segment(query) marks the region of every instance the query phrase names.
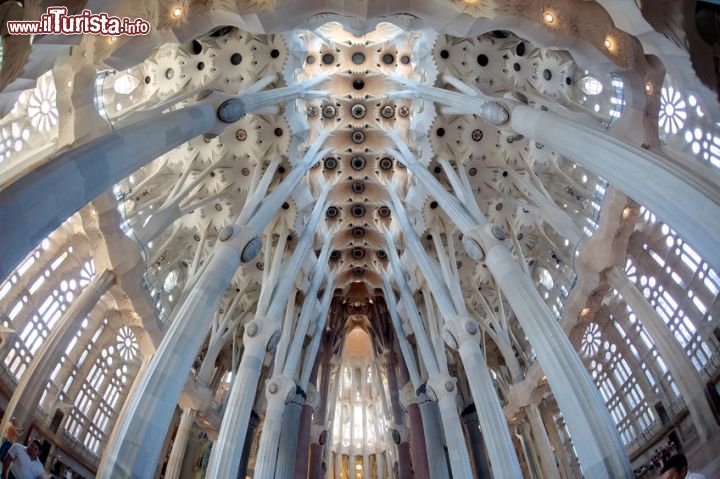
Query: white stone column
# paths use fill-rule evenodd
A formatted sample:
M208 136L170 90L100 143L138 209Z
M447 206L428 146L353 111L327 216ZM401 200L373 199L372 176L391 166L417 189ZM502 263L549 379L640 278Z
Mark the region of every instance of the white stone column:
M653 212L657 217L675 230L716 270L720 269L720 250L717 246L717 239L720 235L720 195L716 184L710 179L682 168L669 159L655 153L639 148L582 123L566 119L556 114L521 105L514 108L511 117L512 129L545 145L607 180L630 197ZM714 172L708 171L708 177Z
M115 279L114 273L105 269L96 273L90 282L80 294L72 303L34 355L26 373L22 375L5 410L4 419L0 430L4 431L11 417L16 417L16 425L23 428L28 428L33 418L52 371L56 367L69 343L75 337L81 323L114 283Z
M432 193L452 220L464 233L463 244L469 256L477 260L484 260L510 304L533 347L555 393L572 435L585 473L589 477L632 477L633 473L617 431L605 405L571 344L552 313L540 296L530 276L521 268L501 241L507 236L499 225L487 224L482 215L473 217L458 199L448 193L416 159L398 136L394 140L407 166ZM409 247L411 247L426 280L430 283L441 311L449 310L443 297L446 285L439 283L412 229L401 213L399 217ZM396 210L402 211L402 203L391 190L390 195Z
M259 379L266 353L274 348L279 338L279 321L257 317L246 326L243 340L245 348L226 402L225 414L222 421L218 438L213 447L207 468L206 477L228 478L236 476L240 463L242 446L245 440L251 411L254 403Z
M466 313L463 302L453 303L451 289L458 288L458 284L448 284L453 280L449 274L444 275L449 279L441 279L434 264L426 254L416 235L403 215L402 206L397 195L392 195L393 203L399 213L400 224L405 234L406 247L413 253L443 316L445 324L443 335L447 344L454 349L459 351L465 369L481 423L492 431L494 439L488 446L488 455L493 468L502 477L519 477L521 472L499 400L488 395L486 391L495 391L479 345L479 326L475 321L457 316L456 312ZM467 469L471 468L463 437L462 451L455 451L456 458L452 447L458 447L456 442L448 437L446 428L446 439L451 456L450 461L454 476L456 469L461 470L457 462L461 457L468 458ZM442 256L442 245L436 247L442 267L444 263ZM459 422L455 421L461 434ZM425 294L426 300L430 294ZM446 381L445 386L451 384Z
M618 290L627 304L635 314L654 342L660 356L668 368L684 400L702 443L717 433L719 429L711 408L704 383L684 351L675 339L667 326L654 308L650 305L637 287L630 280L622 269L616 266L607 271L607 279L610 286Z
M183 410L181 419L175 437L164 475L164 479L178 479L182 470L183 462L185 458L187 445L192 425L196 415L196 411L189 408Z
M525 411L528 417L537 452L540 459L543 479L560 479L558 468L556 466L556 462L548 436L539 411L536 404L532 403L525 407Z
M201 275L183 303L176 308L171 325L142 377L136 379L138 386L126 402L113 432L114 439L109 442L98 471L98 477L109 478L142 477L153 474L165 436L170 424L174 410L193 361L203 342L223 295L243 256L256 256L243 248L240 255L227 238L214 251L205 270ZM232 240L240 244L248 244L255 240L257 234L247 229Z
M477 230L470 232L473 238L481 243L486 253L485 261L493 276L510 303L537 356L564 416L580 460L585 477L602 478L614 478L633 477L633 472L618 433L603 401L568 338L549 309L540 296L532 280L519 266L509 251L501 242L504 232L496 226L487 225L483 234Z
M476 408L478 417L485 437L493 438L486 443L488 457L495 477L522 477L520 466L505 419L500 402L494 388L493 382L479 344L480 334L479 324L468 318L455 317L446 319L444 335L446 343L452 348L458 350L460 355Z
M277 460L279 443L286 403L290 400L296 389L295 382L285 375L277 375L268 380L265 390L267 403L259 447L256 458L254 476L260 478L274 478ZM244 387L251 388L252 384L245 384Z
M462 478L472 478L472 473L469 456L461 426L457 406L457 394L456 379L447 375L435 374L428 381L428 393L433 400L437 401L439 409L448 450L450 466L453 477Z

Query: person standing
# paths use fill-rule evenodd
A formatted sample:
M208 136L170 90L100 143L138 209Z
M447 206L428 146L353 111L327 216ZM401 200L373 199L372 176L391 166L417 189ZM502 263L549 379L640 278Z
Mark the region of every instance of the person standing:
M17 427L16 418L13 416L7 425L4 435L2 444L0 447L0 461L4 461L6 455L10 448L17 440L23 429Z
M13 444L6 456L3 462L3 479L44 479L45 475L44 467L39 459L41 444L39 440L33 439L27 447L17 443Z

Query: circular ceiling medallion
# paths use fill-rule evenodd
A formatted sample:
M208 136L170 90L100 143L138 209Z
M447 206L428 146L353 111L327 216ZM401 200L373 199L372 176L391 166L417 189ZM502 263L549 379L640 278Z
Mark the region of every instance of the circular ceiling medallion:
M355 170L361 170L365 167L366 161L364 156L360 155L355 155L351 160L351 167Z
M351 214L355 217L363 217L365 214L365 207L361 204L356 204L352 206L351 210Z
M351 115L356 119L360 119L364 117L366 113L366 109L364 105L360 104L356 104L351 107Z
M328 119L335 117L336 113L336 108L331 105L327 105L323 107L322 112L323 117L327 118Z
M359 144L364 142L365 140L365 133L359 130L356 130L352 132L351 138L353 142L354 143Z

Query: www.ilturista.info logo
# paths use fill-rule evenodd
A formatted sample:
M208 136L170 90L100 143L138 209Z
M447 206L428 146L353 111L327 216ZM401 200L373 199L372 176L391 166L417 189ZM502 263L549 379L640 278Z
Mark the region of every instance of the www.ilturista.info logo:
M150 31L150 23L142 19L133 19L110 16L106 13L93 14L90 10L85 9L79 15L68 15L67 7L49 7L46 14L41 15L40 21L7 21L8 34L18 35L62 34L66 35L85 34L93 34L109 36L128 35L147 35Z

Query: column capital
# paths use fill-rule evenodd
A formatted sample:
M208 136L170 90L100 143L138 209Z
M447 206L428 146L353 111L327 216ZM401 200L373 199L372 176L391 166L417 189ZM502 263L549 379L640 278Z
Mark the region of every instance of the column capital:
M447 374L435 374L428 379L426 389L428 397L434 402L440 402L440 400L446 396L450 395L455 398L457 395L457 379Z
M410 405L414 404L418 404L419 400L415 390L411 382L408 381L405 385L400 388L399 392L400 402L404 409L407 410Z
M203 411L211 405L213 400L212 393L207 385L199 381L191 375L189 374L184 386L178 402L181 408L191 410Z
M311 427L310 439L312 443L318 444L322 446L327 442L327 424L313 424Z
M313 411L316 410L319 405L320 401L320 395L318 391L314 385L311 382L307 387L305 401L305 405L308 405Z
M450 318L446 319L443 329L442 335L445 342L452 349L457 350L467 341L473 341L479 344L480 336L480 328L478 323L468 316L457 315Z
M393 442L397 445L403 443L407 443L409 438L409 429L403 425L394 424L391 428L391 433Z
M292 379L287 376L280 374L281 375L276 375L267 380L266 384L265 393L268 400L269 401L274 398L282 399L284 403L286 403L291 400L296 390L296 384Z
M507 235L503 227L497 224L489 223L483 225L479 224L473 226L463 231L463 237L462 244L467 254L473 259L477 261L482 261L490 250L496 246L504 243Z
M239 256L241 263L246 263L255 258L262 248L262 239L261 232L252 226L231 224L226 226L219 231L218 236L218 247L225 246L234 249Z
M262 344L268 352L274 350L280 339L281 332L279 326L280 322L271 318L261 316L257 316L244 326L243 342L246 348L253 344Z

